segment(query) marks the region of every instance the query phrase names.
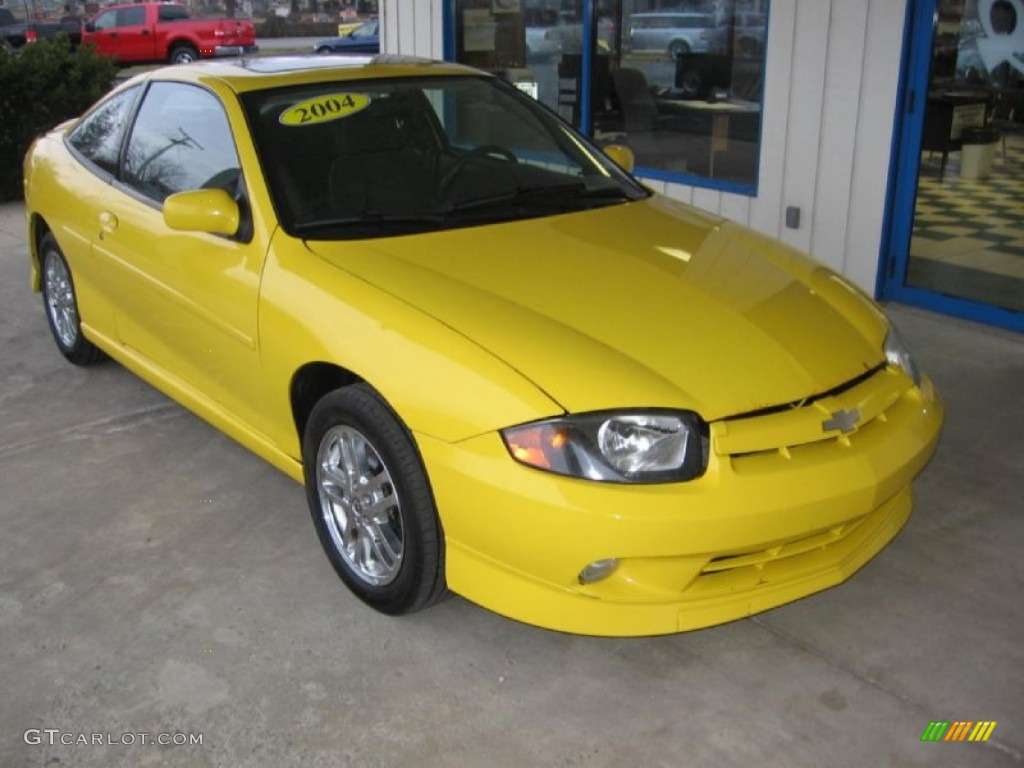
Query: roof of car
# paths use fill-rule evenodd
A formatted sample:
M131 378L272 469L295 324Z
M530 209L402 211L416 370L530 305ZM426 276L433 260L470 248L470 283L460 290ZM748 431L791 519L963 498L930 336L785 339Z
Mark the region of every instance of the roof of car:
M275 87L336 80L364 80L397 77L452 75L477 75L486 74L475 69L461 65L413 57L390 55L351 55L343 56L315 54L224 59L165 67L138 75L132 82L148 79L165 79L196 82L220 80L238 93Z

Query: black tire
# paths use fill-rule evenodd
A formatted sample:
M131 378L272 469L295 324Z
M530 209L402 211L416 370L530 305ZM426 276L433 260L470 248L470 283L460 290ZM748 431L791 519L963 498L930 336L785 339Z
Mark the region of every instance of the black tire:
M52 233L46 233L41 240L39 252L43 301L48 324L54 339L60 351L71 363L82 366L93 365L105 359L106 355L83 335L74 284L70 269Z
M329 54L333 52L332 49L327 46L321 46L315 49L315 53L320 54Z
M320 543L341 579L356 596L375 609L391 616L411 613L429 606L446 596L443 535L426 473L411 435L371 386L358 384L329 393L316 404L309 417L303 439L304 471L308 502ZM353 471L341 471L341 464ZM353 485L360 495L350 492Z
M172 64L185 64L193 62L198 59L198 52L193 46L186 44L179 44L172 48L169 55L169 62Z

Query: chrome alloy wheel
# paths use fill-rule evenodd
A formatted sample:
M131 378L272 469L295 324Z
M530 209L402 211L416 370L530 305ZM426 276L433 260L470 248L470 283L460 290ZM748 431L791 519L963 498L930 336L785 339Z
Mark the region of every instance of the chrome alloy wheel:
M46 306L54 329L62 345L69 350L75 346L78 337L79 321L73 288L67 268L62 258L53 251L48 251L45 258L44 274L46 298Z
M377 451L362 433L349 426L339 425L327 431L320 444L317 461L316 477L321 514L336 550L356 577L371 586L385 586L395 579L402 563L405 539L401 511L401 503L394 486L391 474Z

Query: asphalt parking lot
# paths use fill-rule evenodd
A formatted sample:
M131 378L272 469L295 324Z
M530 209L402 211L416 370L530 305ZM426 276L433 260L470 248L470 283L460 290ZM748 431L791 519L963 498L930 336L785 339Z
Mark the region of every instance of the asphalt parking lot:
M915 515L894 543L844 585L788 606L713 629L667 637L621 640L564 635L512 622L458 598L406 619L373 614L342 587L319 547L299 486L114 363L79 370L63 361L49 335L39 296L28 291L28 252L21 204L2 204L0 216L0 766L569 766L1015 766L1024 755L1024 472L1024 344L1018 336L898 307L891 314L946 398L948 420L937 455L918 481ZM934 720L998 722L986 743L921 743L923 730Z

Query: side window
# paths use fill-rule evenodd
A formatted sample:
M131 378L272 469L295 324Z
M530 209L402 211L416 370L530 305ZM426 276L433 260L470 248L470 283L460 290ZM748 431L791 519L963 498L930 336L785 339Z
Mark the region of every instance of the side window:
M188 12L184 7L175 5L161 5L158 10L158 20L164 22L170 21L189 20Z
M378 33L377 22L369 21L354 30L350 35L354 38L369 38L377 35Z
M144 26L146 19L146 10L144 6L136 6L118 10L118 21L117 26L121 27L136 26Z
M101 31L113 28L117 26L117 10L110 10L99 15L94 22L94 27L96 31Z
M139 88L132 88L113 97L85 117L68 137L69 144L82 156L103 170L112 174L116 173L122 140L131 108L139 92Z
M160 82L153 84L146 93L128 143L123 176L124 182L158 203L171 194L192 189L220 187L232 192L236 190L240 173L238 160L226 114L218 99L200 87L184 84Z

